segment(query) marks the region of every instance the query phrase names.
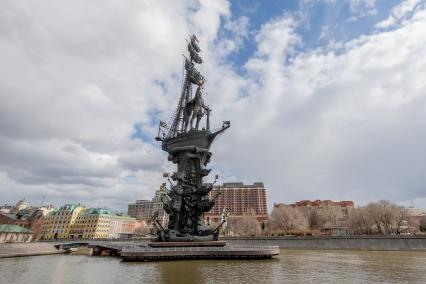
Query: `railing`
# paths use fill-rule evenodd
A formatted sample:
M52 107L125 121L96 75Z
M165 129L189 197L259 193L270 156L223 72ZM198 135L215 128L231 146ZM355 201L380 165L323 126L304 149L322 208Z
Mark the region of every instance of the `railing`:
M128 238L120 239L113 239L107 238L109 239L93 238L77 238L57 239L39 240L36 242L56 243L83 242L101 241L104 242L144 242L148 241L152 238L150 237L146 237L142 238L138 238L132 239Z
M212 251L227 251L231 250L240 251L250 251L259 249L266 250L272 250L279 249L279 247L277 246L235 246L213 247L155 247L157 248L147 246L142 248L139 250L134 251L137 252L183 252L192 251L196 252L207 251L205 252Z

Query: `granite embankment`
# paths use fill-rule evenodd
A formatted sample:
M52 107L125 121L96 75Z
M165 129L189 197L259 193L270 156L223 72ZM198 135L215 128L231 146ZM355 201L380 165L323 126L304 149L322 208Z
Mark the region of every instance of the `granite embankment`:
M331 249L354 250L381 250L385 251L398 250L413 250L426 251L426 236L348 236L344 237L316 236L299 237L295 236L284 236L282 237L243 237L221 238L231 245L242 246L265 246L276 245L283 249ZM80 240L65 240L50 242L22 243L8 244L0 244L0 258L8 257L29 256L52 254L64 253L67 251L56 249L55 244L59 244L81 242L87 242L94 243L99 242L104 243L109 243L112 245L129 244L148 245L149 238L140 240L100 240L96 241Z
M283 237L244 238L240 237L236 238L225 238L229 243L237 245L247 245L251 246L262 245L277 245L281 248L286 249L343 249L366 250L426 250L426 236L350 236L342 237L320 236L299 237L291 236L287 236Z
M41 255L58 254L65 253L65 250L59 250L55 247L53 243L5 243L0 245L0 258L14 257L27 256L34 256Z

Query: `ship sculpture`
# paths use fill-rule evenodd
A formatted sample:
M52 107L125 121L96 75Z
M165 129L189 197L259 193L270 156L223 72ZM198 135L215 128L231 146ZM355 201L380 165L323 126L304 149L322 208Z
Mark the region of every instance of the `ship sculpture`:
M210 116L211 110L204 102L203 96L206 80L196 68L196 64L202 64L201 51L197 37L193 34L188 41L189 58L184 56L184 69L182 89L176 110L169 123L160 122L156 140L161 142L162 149L168 153L168 160L177 165L176 171L172 173L163 175L169 179L170 186L163 198L164 209L169 216L168 226L164 227L153 217L157 228L156 236L152 241L169 242L217 241L220 226L213 228L204 223L203 215L213 207L216 196L211 199L207 196L213 187L213 183L204 183L203 179L212 171L206 167L210 161L212 154L209 149L216 137L230 127L230 121L224 121L221 128L214 130L210 130Z

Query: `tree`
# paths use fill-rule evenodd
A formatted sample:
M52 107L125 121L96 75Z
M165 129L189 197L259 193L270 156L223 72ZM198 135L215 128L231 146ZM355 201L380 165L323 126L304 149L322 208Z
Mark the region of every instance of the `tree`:
M355 209L351 209L348 213L348 227L352 234L372 234L373 232L372 228L374 224L374 221L370 217L366 208L353 208Z
M342 210L337 206L333 204L327 203L325 203L321 209L321 215L322 219L332 227L338 226L337 225L338 221L343 217Z
M354 234L392 234L411 233L414 226L412 220L408 215L407 209L391 203L388 201L371 202L364 208L355 209L350 211L348 223L351 230Z
M237 235L242 236L258 236L260 235L262 230L260 224L257 219L253 216L247 215L240 217L233 217L231 216L228 220L228 227L230 231Z
M301 212L298 208L294 208L290 206L286 205L281 205L274 208L271 215L270 226L270 230L274 232L282 233L288 231L297 229L298 230L302 230L307 228L308 224L308 220L306 215Z
M426 232L426 217L422 217L419 221L419 228L421 232Z
M315 208L311 208L307 213L308 225L310 229L314 230L318 230L322 228L326 221L321 213Z

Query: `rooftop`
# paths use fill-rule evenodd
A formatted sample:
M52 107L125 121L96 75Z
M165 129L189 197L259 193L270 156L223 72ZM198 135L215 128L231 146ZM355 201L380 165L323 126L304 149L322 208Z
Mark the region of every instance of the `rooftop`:
M21 226L16 225L4 224L0 224L0 232L13 233L31 233L32 231L28 229L20 227Z
M101 208L91 208L82 213L82 215L112 215L111 211L107 209Z
M214 187L232 188L264 188L264 186L263 182L256 182L251 185L246 185L242 182L230 182L226 183L222 183L224 184L221 186L216 186Z

